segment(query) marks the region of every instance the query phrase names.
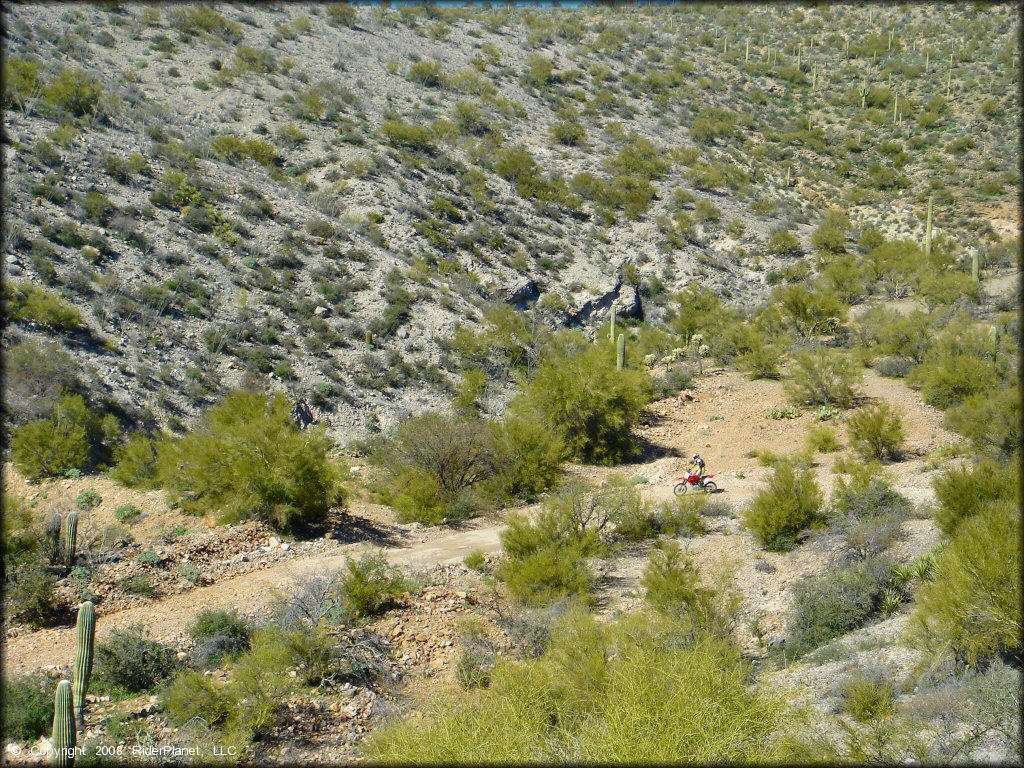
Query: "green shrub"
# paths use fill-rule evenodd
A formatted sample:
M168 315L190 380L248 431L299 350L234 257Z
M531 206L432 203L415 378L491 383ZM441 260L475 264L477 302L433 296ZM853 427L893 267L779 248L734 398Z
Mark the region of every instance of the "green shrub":
M641 584L645 590L645 600L655 609L674 615L689 615L695 624L705 623L712 608L712 592L699 585L700 575L695 565L687 554L683 552L679 542L667 538L653 549L641 577Z
M385 119L381 125L382 133L390 144L395 147L406 148L422 152L431 152L434 148L434 135L428 127L404 123L396 119Z
M171 24L184 35L189 36L202 33L210 34L220 38L228 43L238 44L244 36L241 25L228 19L221 13L212 7L205 5L197 5L173 9L169 14Z
M109 472L111 477L124 485L135 488L142 487L154 487L157 470L157 450L156 445L152 439L140 432L136 432L131 434L127 441L115 449L114 454L115 465Z
M500 539L507 559L496 568L496 575L505 582L511 593L525 602L534 604L547 603L572 595L586 598L589 594L593 577L585 558L598 552L600 548L599 534L609 521L606 512L599 507L597 498L580 485L570 483L548 498L534 521L519 513L510 514Z
M793 604L786 643L787 655L800 656L864 624L875 612L880 598L888 582L891 566L886 560L874 558L848 565L840 570L802 578L793 586Z
M812 425L808 430L805 441L808 449L818 453L833 453L837 451L841 448L835 429L827 425Z
M606 344L587 345L582 349L552 350L541 362L525 386L520 400L523 405L542 415L545 423L561 437L573 459L584 462L610 464L620 463L636 451L636 441L631 429L654 392L646 371L628 369L616 370L613 351Z
M784 383L784 389L792 401L799 405L834 405L844 408L851 406L855 396L854 385L860 381L861 372L853 361L847 356L834 350L819 349L817 350L797 353L794 357L794 365L790 374L790 379Z
M192 657L197 666L208 668L217 665L224 656L237 654L248 649L250 641L251 629L246 619L233 610L224 610L208 609L201 612L189 627L189 634L193 641Z
M1018 503L1003 501L988 506L959 525L950 543L938 555L934 580L921 584L916 595L916 607L911 620L918 640L927 649L951 652L958 663L972 666L999 654L1020 654L1022 636L1020 571L1021 567L1021 532Z
M242 138L229 133L212 138L210 148L214 154L233 163L237 163L246 158L250 159L266 167L270 167L274 165L277 159L275 150L272 144L262 139L250 138Z
M563 120L552 123L549 127L549 134L551 138L555 143L567 146L582 146L586 144L587 137L585 127L579 122L575 120Z
M507 409L502 421L491 426L498 458L493 481L501 497L518 499L528 502L535 501L540 495L554 486L561 474L562 463L567 450L558 435L548 428L539 414L524 405L520 404Z
M573 761L602 763L625 762L662 763L684 759L695 762L738 762L783 760L786 754L780 737L791 717L781 696L747 685L747 665L725 641L705 637L694 643L680 641L690 635L690 625L666 616L641 614L620 619L604 630L590 618L570 611L554 625L551 644L542 657L522 662L499 658L486 689L439 699L426 720L410 718L375 732L363 748L371 760L392 763L429 762L475 763L556 762L571 754Z
M29 422L15 429L11 438L11 457L16 467L32 481L45 477L62 476L71 470L84 470L101 459L105 451L104 434L109 435L116 425L100 419L88 409L80 395L63 396L54 406L50 417Z
M772 234L766 243L765 248L768 253L778 256L800 255L801 249L799 241L793 233L785 229L777 229Z
M888 718L895 712L895 692L891 681L877 676L866 676L858 673L844 680L841 689L841 710L859 723Z
M879 474L880 465L870 464L848 482L840 479L833 493L832 502L832 512L829 520L831 529L843 537L846 548L857 558L864 559L880 554L902 537L902 525L912 511L912 506L908 500L892 488L887 479Z
M904 429L900 414L885 401L858 409L847 417L847 423L852 447L866 462L873 459L882 460L888 458L897 459L901 456L904 439Z
M1002 463L991 460L982 460L973 466L967 465L951 468L935 479L933 484L938 505L935 512L936 524L946 535L953 536L961 524L980 513L994 502L1007 501L1019 502L1020 497L1020 481L1015 462Z
M968 396L958 405L946 412L946 426L968 438L978 450L1007 458L1020 444L1021 402L1021 390L1015 383L994 392L983 392Z
M232 711L232 703L221 689L214 684L213 678L198 670L184 670L175 676L173 680L161 691L160 698L161 705L172 725L176 727L182 726L195 717L200 717L211 727L217 726L224 722Z
M34 742L40 737L50 735L53 718L55 693L57 680L39 672L12 678L5 676L3 687L4 696L3 717L3 730L6 740L16 742Z
M298 680L289 674L289 669L295 662L294 652L280 638L280 631L271 626L256 632L252 637L250 650L239 657L232 666L230 679L223 693L231 705L231 719L237 728L250 737L261 737L274 722L274 716L284 698L296 687Z
M162 442L158 447L158 479L174 500L190 513L216 512L226 521L253 518L262 519L278 529L299 529L322 519L330 507L341 499L338 471L327 454L332 444L322 430L316 428L300 431L291 417L288 402L281 393L269 398L257 392L235 391L225 396L221 403L206 412L196 430L176 440Z
M464 565L472 570L480 572L484 570L487 561L484 553L479 550L474 550L467 555L463 560Z
M75 500L75 504L80 510L87 511L93 509L101 503L102 499L96 490L90 487L78 495Z
M78 68L63 68L46 86L43 92L45 102L49 105L66 111L75 116L82 116L97 109L103 97L103 89L99 81Z
M355 26L358 16L358 9L349 2L336 2L326 6L325 11L328 22L333 25L351 27Z
M352 618L363 618L379 614L395 604L398 598L410 590L411 586L398 567L390 565L382 552L364 554L358 560L346 558L345 571L338 583L338 593L342 609Z
M408 79L419 84L429 87L435 88L443 86L445 82L445 78L443 72L441 62L430 60L421 60L411 65L407 74Z
M520 79L523 85L529 87L540 88L553 81L553 73L554 69L551 60L537 53L532 53L527 56L525 68Z
M134 625L125 629L112 629L104 642L96 642L94 678L104 686L120 688L130 692L140 692L149 690L158 683L172 675L178 665L176 653L172 647L146 637L140 625Z
M755 533L764 547L771 550L784 551L795 546L797 537L801 532L820 523L823 497L811 470L797 470L789 462L779 462L766 486L759 491L744 510L743 519L744 525Z
M4 280L3 291L8 317L13 320L22 320L37 323L60 333L75 331L83 327L84 322L78 309L64 301L60 296L53 292L27 282L17 283Z
M4 359L5 404L16 423L47 416L62 394L80 392L82 387L79 377L79 366L67 352L57 343L27 339L9 347Z
M46 569L42 562L24 563L7 576L9 580L6 586L5 605L8 615L35 627L41 627L53 624L61 614L62 608L55 596L54 591L57 581L56 577Z

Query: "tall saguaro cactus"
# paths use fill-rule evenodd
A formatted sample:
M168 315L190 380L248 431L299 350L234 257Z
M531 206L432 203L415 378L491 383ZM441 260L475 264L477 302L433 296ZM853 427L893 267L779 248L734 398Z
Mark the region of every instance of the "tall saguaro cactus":
M76 544L78 517L78 512L70 512L65 518L63 532L63 544L64 564L65 570L69 571L74 567L76 551Z
M71 683L66 680L61 680L57 687L55 697L54 715L51 738L51 743L53 750L53 765L59 768L71 768L74 764L74 755L76 744L76 729L74 716Z
M84 719L85 697L87 691L93 663L93 651L95 632L95 611L92 602L86 601L79 606L76 631L76 653L73 674L72 688L76 720L84 729Z
M610 325L609 338L611 343L615 345L616 339L616 309L614 303L611 307L610 318Z
M61 533L62 519L59 512L54 512L46 519L44 536L45 550L50 565L56 566L60 560L61 544Z
M976 249L972 255L972 267L971 271L972 277L975 283L980 283L980 252Z
M625 346L626 340L624 334L620 333L617 338L616 349L616 366L617 370L622 370L625 362Z

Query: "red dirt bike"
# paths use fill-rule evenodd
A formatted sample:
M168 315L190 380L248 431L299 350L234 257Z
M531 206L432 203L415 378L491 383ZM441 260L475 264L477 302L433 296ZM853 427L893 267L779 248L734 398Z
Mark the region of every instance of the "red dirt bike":
M682 495L686 493L689 487L699 488L703 489L706 493L715 493L718 485L710 480L716 475L712 474L707 474L702 482L700 478L697 474L689 474L675 478L679 482L674 486L673 490L676 495Z

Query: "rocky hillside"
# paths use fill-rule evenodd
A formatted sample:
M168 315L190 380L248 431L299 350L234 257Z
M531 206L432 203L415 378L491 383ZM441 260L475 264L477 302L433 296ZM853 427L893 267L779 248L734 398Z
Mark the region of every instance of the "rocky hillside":
M657 322L678 311L672 295L696 280L736 305L755 306L778 281L823 267L811 254L824 212L843 210L853 226L845 237L923 238L926 200L933 197L935 233L946 238L961 270L975 252L1008 260L993 244L1017 232L1019 47L1016 9L1012 5L754 6L556 10L308 5L107 4L25 4L5 9L4 234L5 296L19 307L3 338L8 360L8 417L17 421L46 412L45 387L80 388L128 421L179 429L232 386L259 378L308 402L336 438L348 439L446 401L459 369L449 342L456 327L476 327L491 302L508 302L546 324L598 326L616 301L622 314Z

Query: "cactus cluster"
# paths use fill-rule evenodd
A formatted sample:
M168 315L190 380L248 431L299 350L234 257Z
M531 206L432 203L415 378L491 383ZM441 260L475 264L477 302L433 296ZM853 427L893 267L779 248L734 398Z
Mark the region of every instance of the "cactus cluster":
M51 737L51 745L53 752L53 764L62 768L73 768L78 727L84 728L84 711L85 697L92 668L95 627L95 611L92 602L86 601L79 606L76 631L76 653L71 682L64 680L60 681L55 692L54 713Z

